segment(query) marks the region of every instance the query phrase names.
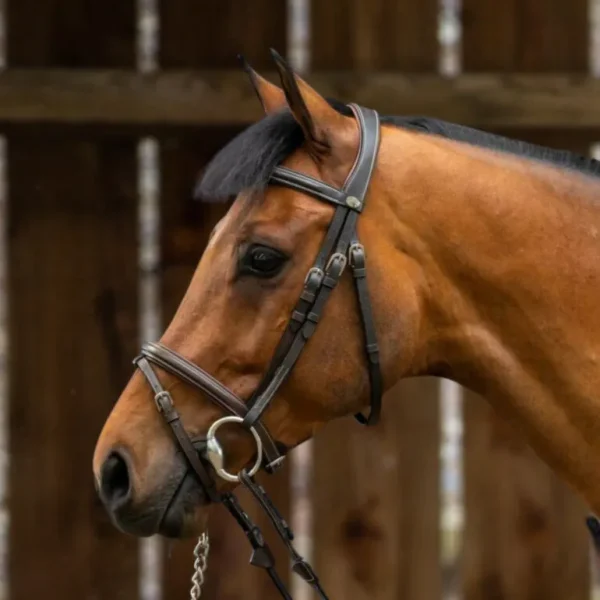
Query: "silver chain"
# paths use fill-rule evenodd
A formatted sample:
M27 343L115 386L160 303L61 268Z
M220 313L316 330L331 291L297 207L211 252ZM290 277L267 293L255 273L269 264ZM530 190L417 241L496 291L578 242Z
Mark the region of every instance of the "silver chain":
M193 552L195 557L194 566L194 573L191 579L192 583L190 594L191 600L198 600L201 596L202 587L204 583L204 577L207 567L207 563L210 546L208 533L204 531L199 538Z

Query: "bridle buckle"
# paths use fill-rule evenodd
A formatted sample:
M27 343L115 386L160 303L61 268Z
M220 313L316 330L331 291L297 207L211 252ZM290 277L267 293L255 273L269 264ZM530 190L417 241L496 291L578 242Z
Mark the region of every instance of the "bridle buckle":
M352 267L360 268L364 268L365 264L365 251L364 247L361 243L357 242L351 245L348 250L349 262Z
M311 287L318 288L323 280L324 274L323 270L318 267L312 267L307 273L304 282L305 287L308 283L312 283Z
M156 406L158 410L161 415L166 415L173 410L174 404L171 396L169 392L163 389L154 396L154 401Z
M330 276L337 278L341 277L344 271L348 261L346 255L339 252L336 252L330 257L326 267L326 273ZM338 270L334 270L335 267Z

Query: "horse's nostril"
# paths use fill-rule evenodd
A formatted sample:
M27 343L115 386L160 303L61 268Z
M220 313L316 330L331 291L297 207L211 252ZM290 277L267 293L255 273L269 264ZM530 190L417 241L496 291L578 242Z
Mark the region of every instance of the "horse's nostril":
M127 462L121 453L117 451L113 451L107 458L102 467L100 479L100 495L102 500L109 510L114 511L128 502L131 495L131 481Z

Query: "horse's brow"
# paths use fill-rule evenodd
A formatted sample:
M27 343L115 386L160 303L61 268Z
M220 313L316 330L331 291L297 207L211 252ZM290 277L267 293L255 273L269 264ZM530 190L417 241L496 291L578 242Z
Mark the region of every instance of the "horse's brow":
M209 235L208 240L209 242L218 230L222 225L224 218L223 216L215 225L212 229Z
M208 236L207 243L207 245L209 245L222 226L224 220L223 216L215 225L210 232Z

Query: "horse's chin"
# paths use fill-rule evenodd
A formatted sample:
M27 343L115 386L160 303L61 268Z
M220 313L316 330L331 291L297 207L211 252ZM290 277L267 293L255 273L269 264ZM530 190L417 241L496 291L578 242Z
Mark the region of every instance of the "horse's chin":
M159 526L158 534L168 538L181 539L196 537L206 530L208 513L210 502L207 495L191 473L187 473L182 483L171 500L166 510Z
M175 539L185 539L198 537L206 530L207 516L208 509L206 505L198 508L192 513L170 509L168 514L163 521L159 530L158 534L166 538Z

